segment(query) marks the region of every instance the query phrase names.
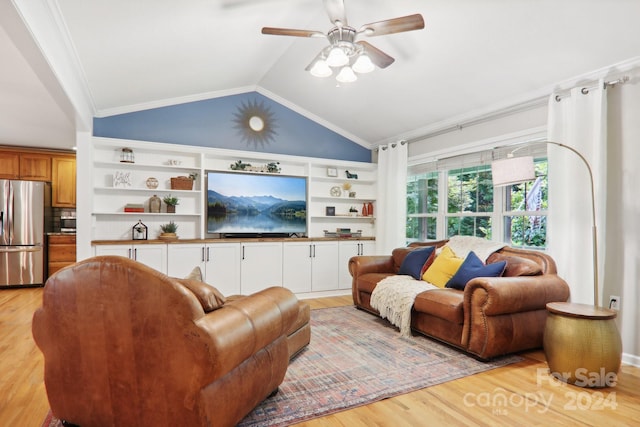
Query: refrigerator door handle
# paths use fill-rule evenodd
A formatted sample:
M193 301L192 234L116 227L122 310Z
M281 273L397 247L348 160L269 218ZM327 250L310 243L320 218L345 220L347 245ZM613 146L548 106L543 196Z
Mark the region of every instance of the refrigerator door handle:
M0 253L7 253L28 252L38 252L42 250L42 247L38 245L39 246L4 246L0 247Z
M0 236L3 234L4 230L4 211L0 211Z

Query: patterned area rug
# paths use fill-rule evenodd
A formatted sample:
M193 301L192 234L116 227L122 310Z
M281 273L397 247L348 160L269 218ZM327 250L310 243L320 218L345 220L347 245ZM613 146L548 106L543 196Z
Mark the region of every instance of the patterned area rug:
M461 352L419 335L405 338L401 337L397 329L384 320L351 306L316 310L311 311L311 344L291 362L284 381L276 395L266 400L244 419L238 426L247 427L285 426L413 391L520 361L522 357L508 356L489 362L481 362ZM42 427L62 427L61 423L53 417L48 416Z

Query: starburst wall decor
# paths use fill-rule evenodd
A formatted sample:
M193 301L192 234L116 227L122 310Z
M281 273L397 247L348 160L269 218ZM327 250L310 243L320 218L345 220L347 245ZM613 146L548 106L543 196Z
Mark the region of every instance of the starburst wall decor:
M255 100L246 102L243 101L234 116L235 128L238 129L240 135L243 141L248 145L252 144L257 148L275 141L275 137L277 134L274 114L269 107L262 102Z

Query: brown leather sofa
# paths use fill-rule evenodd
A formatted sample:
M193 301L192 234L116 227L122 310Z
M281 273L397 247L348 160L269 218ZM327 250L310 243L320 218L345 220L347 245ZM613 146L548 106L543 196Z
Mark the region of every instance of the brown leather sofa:
M104 256L89 259L59 271L46 282L43 294L43 306L35 312L32 327L34 339L45 356L45 384L52 413L58 418L79 426L234 426L258 404L276 390L283 380L289 361L288 331L292 330L300 309L296 297L284 287L273 287L221 306L208 285L193 281L170 278L137 262L122 257Z
M569 297L569 288L565 281L558 276L554 259L541 252L504 247L487 258L487 263L502 260L507 262L505 271L501 277L491 278L476 278L469 281L463 291L449 288L429 290L417 295L411 314L411 326L412 330L459 348L482 360L486 360L505 354L541 347L547 314L546 307L547 302L566 301ZM425 243L415 243L406 248L396 248L390 256L357 256L350 259L349 268L352 278L353 301L356 307L378 315L378 311L370 306L371 295L378 282L388 276L397 274L405 256L418 247L432 245L439 247L444 245L446 241Z

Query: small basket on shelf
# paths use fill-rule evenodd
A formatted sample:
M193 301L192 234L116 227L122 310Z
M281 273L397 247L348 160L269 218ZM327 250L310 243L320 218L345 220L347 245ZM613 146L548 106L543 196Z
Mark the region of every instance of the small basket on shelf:
M183 176L180 176L176 177L171 177L171 189L180 190L192 190L193 186L193 181L194 181L191 177Z

